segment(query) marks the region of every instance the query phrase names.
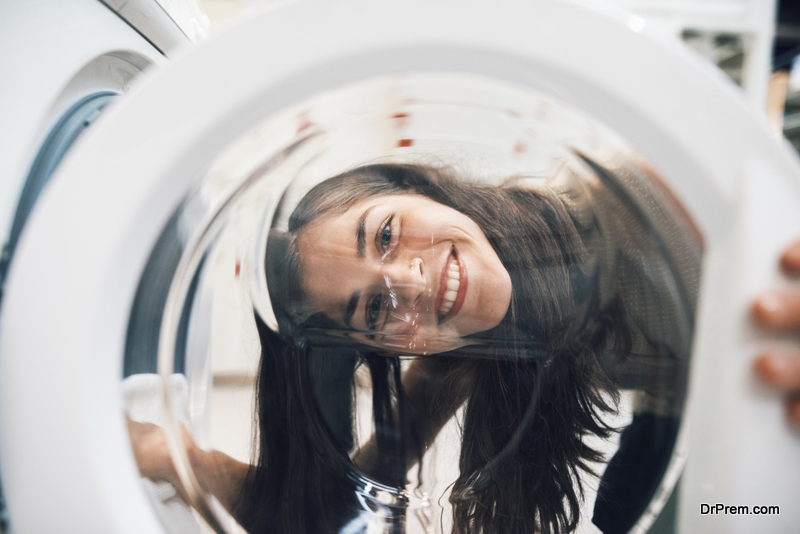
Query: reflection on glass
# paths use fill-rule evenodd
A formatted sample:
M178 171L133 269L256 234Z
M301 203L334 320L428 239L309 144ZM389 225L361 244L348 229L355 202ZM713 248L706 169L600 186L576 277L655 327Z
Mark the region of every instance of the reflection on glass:
M181 296L172 313L168 298L160 329L175 333L166 370L187 376L186 421L194 431L178 438L185 448L175 461L185 462L196 480L174 474L160 427L129 423L142 475L172 481L206 515L227 510L248 533L490 533L570 532L591 521L604 532L624 532L652 521L675 479L670 474L686 391L702 243L690 220L644 160L599 125L551 99L471 76L427 74L367 82L320 96L267 121L231 146L166 229L188 259L160 269L152 265L163 255L155 248L140 295L183 279ZM255 412L253 448L246 427L232 448L222 443L213 412L227 390L242 392L236 416L247 422ZM148 314L135 304L128 338L136 338L138 317ZM128 344L128 355L156 351ZM240 528L220 521L214 529Z

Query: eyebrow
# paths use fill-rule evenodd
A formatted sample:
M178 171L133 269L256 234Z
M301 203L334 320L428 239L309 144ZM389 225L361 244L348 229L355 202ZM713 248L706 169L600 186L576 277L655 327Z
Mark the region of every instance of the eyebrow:
M359 217L357 221L356 234L356 250L358 258L363 259L366 257L366 230L365 225L367 217L371 211L376 207L372 206L364 211ZM360 300L361 294L360 290L356 290L351 295L346 306L343 319L344 324L349 328L352 328L351 321Z
M365 222L368 215L376 206L372 206L366 210L358 218L356 233L356 249L358 258L365 259L366 251L366 237Z
M349 328L352 328L351 323L352 318L359 302L361 293L359 290L354 291L349 300L346 307L343 320L345 325Z

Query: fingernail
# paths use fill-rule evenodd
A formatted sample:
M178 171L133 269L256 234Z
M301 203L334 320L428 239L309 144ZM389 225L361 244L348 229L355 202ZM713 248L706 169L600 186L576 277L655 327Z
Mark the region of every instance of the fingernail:
M791 274L796 274L800 273L800 240L791 245L784 253L781 257L780 262L781 268L785 271Z
M757 374L766 382L772 386L780 388L789 389L796 387L797 377L800 370L800 355L790 352L770 351L770 352L759 355L754 362L754 367Z
M784 315L787 311L786 303L782 296L776 292L765 292L755 301L756 312L768 319L777 319Z

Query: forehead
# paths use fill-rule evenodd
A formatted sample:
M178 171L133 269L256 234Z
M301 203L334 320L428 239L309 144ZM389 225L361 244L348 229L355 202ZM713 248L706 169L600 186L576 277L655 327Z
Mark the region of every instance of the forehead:
M356 251L356 232L360 217L368 210L387 197L382 195L365 198L353 204L345 210L329 213L315 219L298 231L297 244L301 262L306 272L308 266L320 259L343 258L351 252L355 257Z
M357 254L356 235L359 219L365 211L379 203L386 196L374 196L357 202L344 211L328 214L312 221L298 232L297 245L301 268L301 283L312 307L331 316L339 316L344 302L349 299L354 287L361 261Z

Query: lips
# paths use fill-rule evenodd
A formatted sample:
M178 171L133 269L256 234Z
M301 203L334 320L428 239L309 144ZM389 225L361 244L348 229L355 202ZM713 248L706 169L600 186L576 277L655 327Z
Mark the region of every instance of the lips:
M462 306L465 299L467 284L467 274L465 266L459 257L455 247L452 247L450 253L447 257L441 273L438 293L435 303L435 308L437 312L438 320L440 324L448 320L457 315Z

